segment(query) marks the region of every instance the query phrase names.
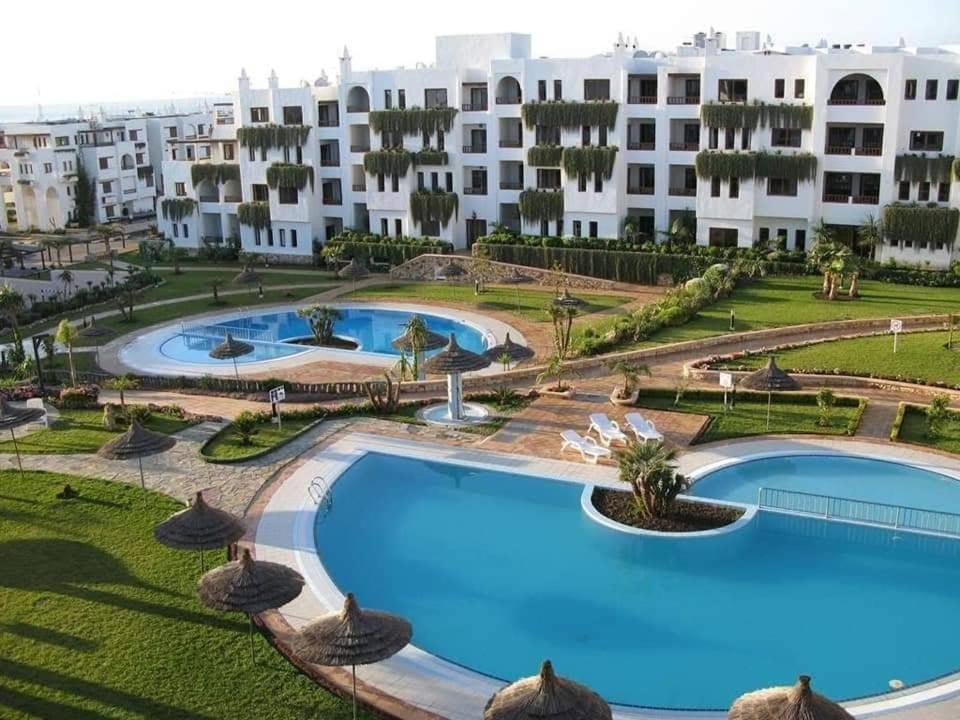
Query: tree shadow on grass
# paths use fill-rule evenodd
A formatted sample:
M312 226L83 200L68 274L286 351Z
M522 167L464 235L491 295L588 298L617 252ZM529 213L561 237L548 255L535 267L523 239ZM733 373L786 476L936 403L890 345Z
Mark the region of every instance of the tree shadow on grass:
M98 643L84 638L48 628L21 622L0 624L0 632L20 637L25 639L57 646L72 650L87 652L93 651L98 647Z
M6 707L19 712L28 712L30 717L42 720L63 720L67 718L71 720L108 720L109 716L94 711L83 709L22 692L0 684L0 716L4 716L1 708Z

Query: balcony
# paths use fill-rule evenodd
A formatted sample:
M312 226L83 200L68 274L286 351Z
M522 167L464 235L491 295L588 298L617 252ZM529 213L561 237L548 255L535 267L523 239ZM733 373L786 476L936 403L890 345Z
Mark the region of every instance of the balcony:
M465 187L463 191L465 195L488 195L487 185L481 185L483 186Z
M488 104L485 102L475 102L473 103L469 102L467 103L463 103L461 107L463 112L484 112L488 110Z
M348 104L346 108L346 113L365 113L369 112L369 107L361 104Z
M881 106L885 105L885 99L881 98L830 98L826 101L828 105L857 106Z
M242 197L240 195L224 194L224 203L238 203L242 202Z
M657 100L656 96L634 95L630 95L628 98L628 104L656 104Z
M670 142L669 147L670 151L699 151L699 143L677 142Z
M501 105L518 105L522 103L522 100L520 96L497 96L496 99L496 104Z
M487 148L486 143L479 143L481 144L464 145L462 148L462 152L465 154L481 154L487 152Z
M338 127L339 125L337 118L320 118L317 123L318 127Z
M671 196L687 196L687 197L696 195L696 187L670 187L667 193Z
M845 145L827 145L825 148L825 154L830 155L850 155L853 151L853 146Z
M504 139L499 139L499 148L522 148L523 145L522 138L508 138Z
M655 142L646 142L634 141L630 140L632 141L628 141L627 148L628 150L645 151L651 151L655 150Z
M650 186L628 186L627 190L627 194L636 195L654 195L655 191L654 187Z
M363 144L350 145L350 151L354 153L361 153L370 151L370 146L368 142Z
M848 204L850 200L850 196L845 194L832 194L824 193L823 198L823 202L828 203L833 203Z
M354 183L352 186L352 191L357 192L366 192L366 183Z
M340 157L321 157L320 162L320 167L340 167Z
M882 146L863 146L855 149L855 154L859 156L878 156L882 155Z
M322 204L327 205L342 205L342 199L340 196L324 195L322 198Z
M854 204L865 205L879 205L879 197L874 195L858 195L852 197L850 201Z
M499 186L501 190L523 190L523 182L519 180L504 180L500 182Z
M698 105L701 99L697 96L667 96L667 105Z

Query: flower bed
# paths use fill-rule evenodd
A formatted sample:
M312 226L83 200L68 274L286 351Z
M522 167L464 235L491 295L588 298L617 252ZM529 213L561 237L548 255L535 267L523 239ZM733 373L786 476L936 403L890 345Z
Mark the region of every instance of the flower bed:
M599 488L593 491L591 501L597 511L607 518L628 526L652 531L676 533L705 531L730 525L740 519L744 512L741 508L704 502L678 500L674 502L670 514L662 518L650 518L641 513L631 492Z

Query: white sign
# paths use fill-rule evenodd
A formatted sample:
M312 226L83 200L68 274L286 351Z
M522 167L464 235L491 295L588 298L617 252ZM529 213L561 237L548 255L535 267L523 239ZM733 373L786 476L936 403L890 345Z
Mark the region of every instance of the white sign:
M899 319L891 319L890 324L890 331L895 334L902 332L903 326L903 321Z
M285 399L285 386L280 386L270 390L269 395L271 403L277 403Z
M733 377L732 373L721 372L719 375L719 381L720 387L727 389L732 389L734 385L733 381Z

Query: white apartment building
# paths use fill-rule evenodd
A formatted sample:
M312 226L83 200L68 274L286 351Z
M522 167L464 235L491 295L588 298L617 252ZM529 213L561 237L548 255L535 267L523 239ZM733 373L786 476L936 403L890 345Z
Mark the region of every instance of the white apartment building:
M621 38L611 52L582 59L533 58L530 35L509 34L438 37L434 64L410 69L357 71L345 48L336 85L322 78L313 85L282 89L273 74L264 88L254 88L244 72L232 107L234 124L213 122L208 137L196 139L193 155L169 139L163 167L166 199L194 200L175 208L176 221L157 219L166 236L188 247L238 234L243 250L308 262L315 239L323 243L346 227L389 235L437 236L464 248L500 223L522 233L607 238L620 237L626 220L653 238L680 216L695 213L698 243L742 247L778 239L785 248L809 248L812 229L821 219L845 239L868 217L880 218L890 203L919 203L918 213L960 207L960 191L949 168L960 146L960 55L954 49L833 45L775 48L756 32L738 33L730 50L722 33L710 33L669 53L644 51ZM901 227L879 257L943 267L960 256L955 238L914 236ZM236 169L200 172L198 188L187 182L190 164L232 164Z

